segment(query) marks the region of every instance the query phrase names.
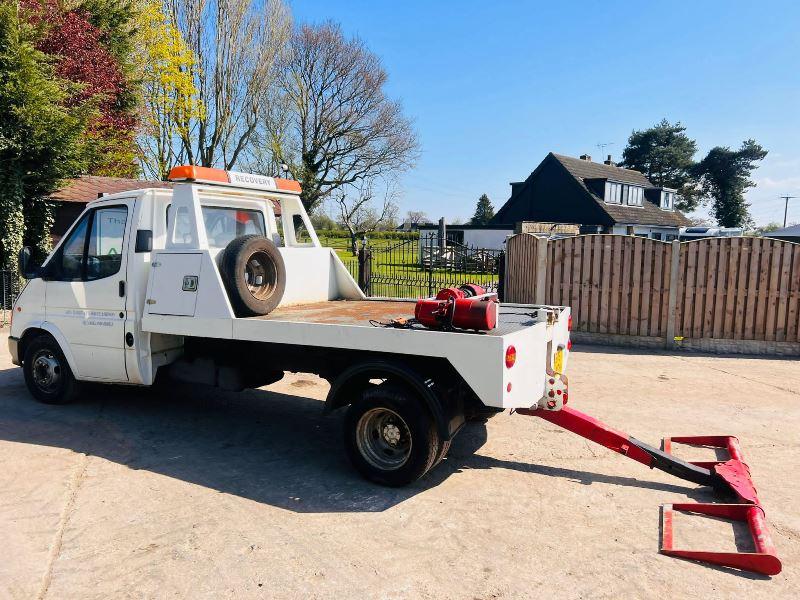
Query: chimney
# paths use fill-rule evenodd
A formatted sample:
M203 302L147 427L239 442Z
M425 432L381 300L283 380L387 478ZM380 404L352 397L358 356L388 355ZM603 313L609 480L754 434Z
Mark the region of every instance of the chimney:
M614 162L612 160L612 155L608 155L606 161L605 159L604 164L611 166L616 166Z
M591 162L592 160L591 156L587 154L581 154L579 158L586 161Z

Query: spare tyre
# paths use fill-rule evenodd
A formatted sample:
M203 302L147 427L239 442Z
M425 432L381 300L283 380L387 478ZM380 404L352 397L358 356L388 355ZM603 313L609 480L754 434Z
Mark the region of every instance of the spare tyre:
M286 277L285 266L282 256L274 243L265 237L258 235L245 235L237 238L230 242L220 257L220 272L235 314L239 317L246 317L266 315L278 306L284 294Z

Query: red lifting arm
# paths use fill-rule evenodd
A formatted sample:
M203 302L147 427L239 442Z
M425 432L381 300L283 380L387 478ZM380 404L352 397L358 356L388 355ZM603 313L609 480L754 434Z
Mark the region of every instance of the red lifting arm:
M541 408L517 409L518 414L536 416L652 468L656 468L682 479L709 486L736 496L741 504L675 504L662 506L662 540L660 551L667 555L707 562L774 576L781 572L781 564L769 534L755 488L750 477L749 467L744 463L738 439L732 436L701 436L664 438L662 449L652 447L577 410L565 406L560 410L546 410ZM673 511L687 512L747 522L753 539L755 552L721 552L674 549L672 528ZM730 460L722 461L686 462L671 454L672 442L727 449Z

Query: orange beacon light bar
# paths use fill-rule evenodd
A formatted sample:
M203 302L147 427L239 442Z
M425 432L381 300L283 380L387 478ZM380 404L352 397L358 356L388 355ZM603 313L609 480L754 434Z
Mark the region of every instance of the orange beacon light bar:
M168 176L168 180L178 182L184 181L189 182L217 184L253 189L287 192L298 195L301 191L301 187L299 181L252 174L192 165L183 165L172 168Z

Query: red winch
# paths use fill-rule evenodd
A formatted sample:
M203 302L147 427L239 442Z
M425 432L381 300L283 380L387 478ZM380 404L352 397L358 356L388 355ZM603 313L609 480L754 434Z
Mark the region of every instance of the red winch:
M493 330L497 325L498 305L496 293L487 293L485 289L475 284L466 284L457 288L451 287L442 289L434 298L422 299L417 301L415 309L415 319L424 326L433 329L449 330L454 329L485 331Z

